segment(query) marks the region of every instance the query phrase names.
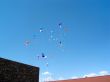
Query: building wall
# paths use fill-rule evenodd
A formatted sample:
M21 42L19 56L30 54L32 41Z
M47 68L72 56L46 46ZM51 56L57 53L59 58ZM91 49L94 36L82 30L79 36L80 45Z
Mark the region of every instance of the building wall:
M0 82L39 82L39 68L37 67L32 66L20 63L12 61L6 59L0 58Z

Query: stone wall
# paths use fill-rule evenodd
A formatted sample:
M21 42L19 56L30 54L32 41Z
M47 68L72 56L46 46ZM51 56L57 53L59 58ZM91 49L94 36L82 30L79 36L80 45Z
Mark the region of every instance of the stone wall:
M39 82L39 68L37 67L32 66L20 63L12 61L6 59L0 58L0 82Z

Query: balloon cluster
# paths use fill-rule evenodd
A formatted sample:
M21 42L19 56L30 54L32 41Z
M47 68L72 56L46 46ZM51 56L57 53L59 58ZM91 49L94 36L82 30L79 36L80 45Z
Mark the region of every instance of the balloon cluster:
M53 30L50 31L48 30L50 33L50 34L49 38L50 36L49 40L57 41L57 45L61 48L63 45L62 40L60 40L60 38L59 37L61 36L62 36L62 33L55 33L59 35L60 36L58 37L57 35L56 37L54 35L55 31ZM48 59L48 56L43 53L45 52L41 52L41 54L37 55L37 58L38 60L45 59L43 60ZM59 23L58 24L58 30L62 30L61 31L66 32L68 31L68 28L64 28L63 25L63 23L61 22ZM25 46L29 46L32 42L31 40L26 40L24 43ZM45 32L44 28L39 28L39 33L41 33ZM36 38L36 35L34 33L33 38ZM47 61L45 65L48 67L48 63ZM59 31L59 32L60 32L60 31Z

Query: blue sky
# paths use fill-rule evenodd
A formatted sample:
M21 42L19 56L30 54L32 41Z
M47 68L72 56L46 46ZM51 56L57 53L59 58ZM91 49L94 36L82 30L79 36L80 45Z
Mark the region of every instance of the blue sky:
M92 72L98 72L102 70L110 70L110 37L110 1L108 0L15 0L2 0L4 1L0 1L0 53L0 57L6 58L17 61L36 66L40 67L40 77L44 77L42 74L43 72L48 71L53 74L54 78L58 79L58 77L64 77L65 79L74 76L79 76ZM40 62L37 58L37 55L41 54L43 52L47 56L48 56L47 60L40 60ZM51 35L50 31L53 31L53 36L54 38L58 38L58 41L51 40L49 40ZM29 40L30 42L29 46L24 46L25 40ZM57 42L61 40L63 47L59 47ZM62 23L62 27L61 29L57 26L61 21ZM44 31L41 33L39 31L40 28L43 28ZM45 65L46 61L47 63L48 61L49 65L47 68ZM68 29L67 33L66 31L65 33L64 28ZM36 35L35 39L32 35Z

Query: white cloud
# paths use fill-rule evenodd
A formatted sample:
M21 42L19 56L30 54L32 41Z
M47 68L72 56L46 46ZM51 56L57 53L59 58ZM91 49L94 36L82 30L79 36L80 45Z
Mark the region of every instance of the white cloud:
M91 73L83 76L84 77L94 77L98 75L95 73Z
M47 76L49 77L44 78L44 81L53 81L55 79L51 76Z
M41 77L39 82L44 82L53 81L55 79L51 76L46 76L48 77L42 78Z
M51 73L47 71L46 71L41 74L43 75L51 75Z
M83 76L82 77L83 78L88 77L94 77L98 76L109 75L110 73L108 71L104 70L105 71L101 71L98 73L90 73ZM75 77L77 76L71 78L74 79L81 78L81 77Z
M41 74L45 76L41 79L40 78L40 82L49 81L59 80L63 80L66 79L62 77L56 78L58 79L53 78L53 74L48 71L46 71ZM101 71L97 73L90 73L79 77L78 75L78 77L76 76L71 77L71 79L75 79L89 77L94 77L98 76L109 75L110 73L108 71L104 70L105 71Z
M99 75L109 75L109 72L107 71L101 71L100 70Z
M63 77L59 77L58 81L59 80L64 80L64 78Z
M74 76L72 77L70 78L72 79L78 79L79 77Z
M43 75L41 79L40 77L40 82L44 82L47 81L45 82L49 81L53 81L54 80L53 75L53 74L48 71L46 71L41 74Z

